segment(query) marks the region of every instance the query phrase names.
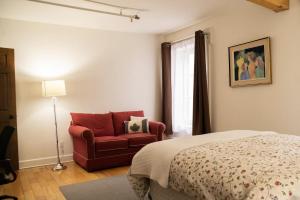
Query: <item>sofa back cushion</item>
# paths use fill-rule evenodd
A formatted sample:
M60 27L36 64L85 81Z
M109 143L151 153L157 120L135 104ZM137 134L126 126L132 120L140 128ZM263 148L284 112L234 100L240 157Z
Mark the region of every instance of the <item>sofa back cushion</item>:
M112 118L112 113L100 114L94 114L76 113L71 113L72 121L73 124L76 125L86 127L90 129L94 132L95 137L104 136L113 136L114 134L114 130Z
M125 133L124 121L130 121L130 116L143 117L144 117L144 113L141 109L141 111L136 111L118 112L112 112L113 122L115 133L116 135L120 135Z

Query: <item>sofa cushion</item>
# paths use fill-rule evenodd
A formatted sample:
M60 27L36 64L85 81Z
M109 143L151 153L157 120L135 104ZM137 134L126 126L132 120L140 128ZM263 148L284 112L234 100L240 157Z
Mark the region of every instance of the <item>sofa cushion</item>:
M149 134L145 133L137 133L135 134L127 134L123 135L123 137L128 139L128 143L129 147L132 147L143 146L150 143L157 141L157 137L154 135Z
M110 136L114 135L114 130L112 118L112 114L111 113L101 114L95 114L75 113L71 113L72 121L74 125L76 125L86 127L90 129L94 132L95 137L102 136Z
M126 112L112 112L113 123L116 136L117 135L123 134L125 133L124 122L124 121L128 121L130 120L130 116L142 117L144 116L144 112L142 111L130 111Z
M120 136L104 136L100 137L95 137L95 148L96 152L104 151L121 150L128 149L128 139L124 137Z

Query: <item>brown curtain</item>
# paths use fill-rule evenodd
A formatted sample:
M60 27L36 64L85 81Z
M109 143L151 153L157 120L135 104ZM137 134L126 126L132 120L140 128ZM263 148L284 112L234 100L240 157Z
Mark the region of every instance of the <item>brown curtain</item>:
M165 125L166 125L166 134L172 134L172 98L171 77L171 43L163 43L161 44L162 62L162 91L163 95L162 116L162 120Z
M195 51L194 74L194 83L193 106L193 135L198 135L208 133L211 131L210 118L209 110L208 93L207 82L206 69L205 38L205 34L201 31L197 31L195 34Z

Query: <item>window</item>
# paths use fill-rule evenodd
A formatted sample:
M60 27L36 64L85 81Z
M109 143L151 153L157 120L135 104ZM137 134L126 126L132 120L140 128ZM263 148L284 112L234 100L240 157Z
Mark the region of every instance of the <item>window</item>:
M172 56L171 54L172 59L171 64L172 70L172 110L173 132L176 133L183 133L192 134L193 104L193 91L194 69L194 50L195 38L190 39L179 42L172 45L171 50Z

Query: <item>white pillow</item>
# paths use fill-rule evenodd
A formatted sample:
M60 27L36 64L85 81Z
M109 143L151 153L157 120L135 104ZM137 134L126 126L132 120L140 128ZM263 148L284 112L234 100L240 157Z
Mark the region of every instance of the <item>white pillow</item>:
M142 117L130 116L130 120L133 121L139 120L137 121L143 120L148 118L146 117Z
M130 119L132 121L124 121L125 127L125 133L141 133L141 132L145 133L149 133L149 126L148 119L145 117L139 117L131 116Z
M147 119L147 126L146 124L147 128L147 134L149 131L149 121L147 117L142 117L130 116L130 120L133 121L141 121Z

